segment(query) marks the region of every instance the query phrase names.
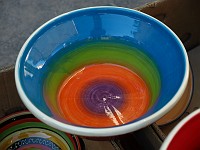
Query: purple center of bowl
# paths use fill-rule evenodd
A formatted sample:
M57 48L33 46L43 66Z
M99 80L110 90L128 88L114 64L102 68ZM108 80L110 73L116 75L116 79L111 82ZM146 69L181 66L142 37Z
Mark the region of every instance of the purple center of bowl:
M122 89L117 85L113 82L107 81L99 81L101 82L96 81L98 82L93 82L86 87L83 91L82 95L83 99L83 103L86 108L91 112L100 114L105 113L105 109L110 108L111 110L116 109L117 109L122 105L124 98L123 93L124 93Z

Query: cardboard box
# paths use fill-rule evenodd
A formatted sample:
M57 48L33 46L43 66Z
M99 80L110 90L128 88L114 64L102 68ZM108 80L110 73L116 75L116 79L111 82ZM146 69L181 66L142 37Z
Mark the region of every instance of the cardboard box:
M192 0L194 1L186 0L159 0L152 3L136 8L136 9L148 14L156 18L161 21L169 27L176 33L183 43L185 47L188 51L194 48L200 44L200 32L199 28L200 24L200 18L199 20L200 11L199 7L200 5L200 1L198 0Z
M192 99L188 108L182 116L182 117L177 120L171 124L165 126L159 127L155 124L154 124L138 131L125 135L123 135L111 140L95 141L87 139L83 139L85 144L85 149L88 150L115 150L150 149L159 149L165 137L178 122L183 118L196 109L200 107L200 94L197 92L200 87L200 79L197 78L200 76L200 67L198 67L200 60L200 47L198 47L200 40L200 18L199 20L200 9L198 8L200 5L200 1L196 0L191 1L185 0L184 1L178 0L164 0L158 1L136 8L141 11L151 15L158 19L167 25L177 34L184 44L188 52L191 65L193 69L194 83L194 90ZM15 84L14 79L14 67L4 68L0 70L0 118L17 111L25 110L26 108L21 101L18 95Z

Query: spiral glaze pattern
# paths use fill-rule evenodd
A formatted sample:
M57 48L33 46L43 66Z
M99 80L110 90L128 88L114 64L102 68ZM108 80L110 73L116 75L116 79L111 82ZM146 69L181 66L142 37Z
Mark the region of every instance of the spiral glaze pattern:
M160 85L160 79L158 71L154 63L146 54L130 45L118 42L109 41L100 41L86 41L62 50L60 54L54 56L51 60L47 72L49 73L45 76L44 89L44 97L53 115L53 117L63 122L79 126L90 127L108 127L125 124L139 118L147 112L153 105L155 103L159 93Z
M63 113L66 119L72 123L79 125L84 124L85 126L96 127L104 127L118 125L126 123L131 121L139 117L145 113L148 108L150 99L150 94L147 86L143 80L136 74L130 70L124 67L118 65L110 64L96 64L94 65L87 66L82 69L77 71L71 77L67 78L59 90L58 100L60 105L59 106Z

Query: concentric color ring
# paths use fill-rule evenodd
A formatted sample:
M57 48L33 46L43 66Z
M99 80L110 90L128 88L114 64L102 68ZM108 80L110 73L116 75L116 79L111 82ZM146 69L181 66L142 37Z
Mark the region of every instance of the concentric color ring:
M80 145L79 140L75 135L74 140L72 136L72 135L64 133L60 131L48 126L41 122L30 113L30 112L25 111L23 112L18 112L10 115L0 120L1 124L0 133L0 147L4 149L11 149L15 148L20 149L32 148L47 149L65 149L74 150L81 149Z
M72 75L65 79L59 90L58 97L58 104L61 111L66 120L73 124L90 127L106 127L124 124L131 121L135 120L146 112L149 106L150 100L150 93L148 88L146 84L141 77L132 71L122 66L113 64L106 63L104 64L96 64L87 66L77 71Z
M47 70L47 74L44 75L45 79L43 91L45 101L52 113L54 118L61 121L66 123L65 119L60 111L58 103L58 99L57 99L60 86L61 86L66 78L70 78L78 70L80 70L86 66L98 64L114 64L122 66L129 69L134 72L138 74L145 82L148 87L151 94L151 99L149 103L149 109L153 106L156 101L159 94L160 86L160 80L159 73L154 63L146 54L130 45L124 43L120 43L119 41L84 41L72 46L65 49L59 54L53 57L53 59L46 64L50 70ZM122 88L115 87L115 89L122 90ZM106 78L105 80L107 83L108 81ZM93 82L87 84L92 84Z

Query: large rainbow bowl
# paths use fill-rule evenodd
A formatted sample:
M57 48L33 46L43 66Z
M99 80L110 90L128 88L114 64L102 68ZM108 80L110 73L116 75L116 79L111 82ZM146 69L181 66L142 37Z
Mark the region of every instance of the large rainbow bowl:
M118 7L109 7L95 7L80 9L64 14L52 19L40 27L30 36L21 49L16 62L15 71L16 84L20 97L28 109L38 118L45 123L53 127L68 133L85 136L100 137L113 136L128 133L144 127L156 121L168 112L178 101L182 95L186 87L189 73L189 65L187 55L184 47L179 39L169 28L159 21L148 15L134 10Z

